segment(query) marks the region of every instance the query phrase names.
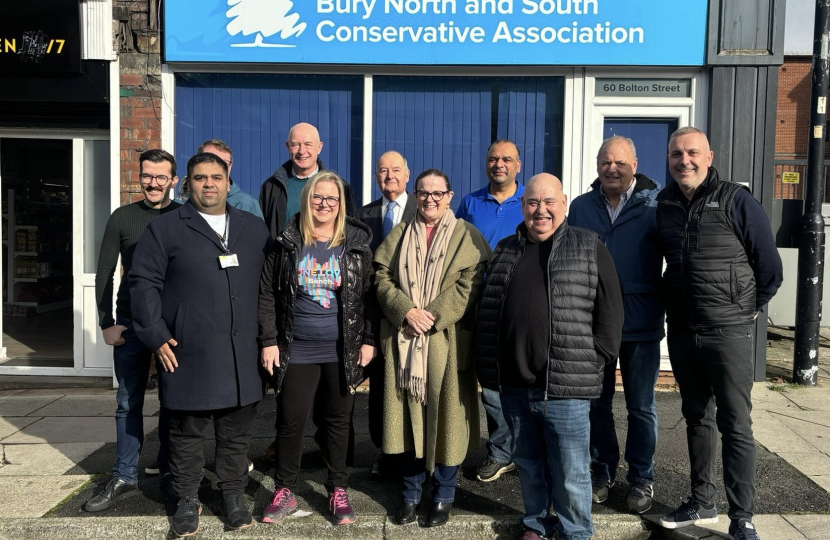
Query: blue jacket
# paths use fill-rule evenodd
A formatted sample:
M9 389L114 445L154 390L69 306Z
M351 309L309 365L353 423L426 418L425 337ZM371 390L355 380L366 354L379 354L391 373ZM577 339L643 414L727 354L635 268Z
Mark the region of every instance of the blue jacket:
M264 218L257 199L244 192L234 183L232 183L228 194L227 201L228 204L238 209L246 211L264 220Z
M610 221L598 178L592 185L591 191L577 197L571 202L568 220L570 225L586 228L595 231L606 245L614 260L623 294L624 312L623 341L642 341L660 339L664 336L664 314L659 295L659 286L662 269L662 258L658 248L658 237L656 225L656 198L660 186L644 175L636 174L634 193L612 225Z

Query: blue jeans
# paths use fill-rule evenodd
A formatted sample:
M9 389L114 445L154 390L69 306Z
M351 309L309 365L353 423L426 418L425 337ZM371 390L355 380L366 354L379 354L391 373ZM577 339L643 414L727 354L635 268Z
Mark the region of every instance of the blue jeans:
M494 461L502 463L511 463L511 457L512 439L509 428L503 414L500 396L497 391L482 388L481 399L484 407L489 436L488 441L486 444L488 458Z
M400 458L403 502L415 504L420 503L422 492L422 485L426 478L425 464L423 459L416 459L413 453L406 453ZM457 476L460 466L451 466L436 464L432 476L432 496L433 502L439 502L450 503L454 502L454 496L457 483Z
M138 461L144 440L143 406L147 382L149 375L151 352L137 337L130 320L119 318L115 323L127 327L122 334L125 343L113 348L115 377L119 385L116 395L117 407L115 416L116 430L116 459L112 471L114 476L132 484L138 484ZM169 472L168 457L169 411L162 407L160 411L158 432L160 441L159 455L157 460L161 473Z
M591 511L592 501L589 446L590 438L589 417L590 401L586 399L544 399L543 389L504 388L501 397L504 413L514 441L513 460L518 470L525 511L522 523L526 529L532 530L544 538L552 537L555 529L563 540L588 540L593 534ZM550 512L551 505L558 516L558 521Z
M660 356L658 340L622 342L620 350L620 366L628 415L625 454L628 470L627 479L630 484L645 480L653 482L653 462L658 430L654 388L658 377ZM615 480L620 454L613 414L612 403L615 391L615 382L616 365L612 363L606 366L601 397L591 400L590 420L591 424L591 456L593 472L596 480Z

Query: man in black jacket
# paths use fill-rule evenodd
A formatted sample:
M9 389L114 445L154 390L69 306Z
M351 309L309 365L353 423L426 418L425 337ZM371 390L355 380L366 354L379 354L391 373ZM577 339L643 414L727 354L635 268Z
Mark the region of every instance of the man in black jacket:
M623 302L613 258L595 232L569 226L565 219L566 198L559 180L550 174L539 174L528 180L522 202L523 220L515 234L500 241L489 264L487 280L476 327L477 370L481 387L499 391L503 409L514 443L513 461L518 469L525 509L523 540L535 540L552 537L555 530L564 540L587 540L594 534L591 516L592 493L589 448L590 432L589 423L590 400L601 395L604 366L618 358L623 321ZM559 519L550 513L552 505Z
M201 152L190 159L187 168L191 197L185 205L154 220L139 240L129 278L134 326L141 341L158 355L164 369L160 379L163 390L163 405L171 410L170 435L170 465L174 486L180 499L171 523L173 531L180 537L196 533L201 509L198 493L204 463L203 442L210 423L216 434L216 470L223 494L222 511L231 530L250 526L253 522L244 498L248 469L249 429L256 415L256 409L265 389L259 373L258 316L259 282L270 238L262 219L228 205L226 199L230 187L227 164L215 154Z
M668 150L669 169L676 182L658 194L657 223L660 249L667 261L662 283L663 301L667 311L669 353L675 378L680 389L683 413L687 426L692 495L677 510L660 519L664 527L674 529L690 525L716 522L715 453L717 449L717 430L721 432L724 479L731 522L728 533L736 540L755 540L759 538L751 521L754 509L756 448L751 426L751 392L753 384L753 329L759 312L775 294L783 279L782 263L774 242L769 221L761 206L744 186L719 179L718 173L711 165L714 155L704 132L685 126L671 135Z
M370 227L372 234L370 247L373 254L391 229L402 221L408 222L416 216L417 204L415 198L406 192L406 188L410 174L406 159L398 152L390 151L385 153L378 159L375 174L382 196L357 210L355 217ZM370 380L369 405L369 431L373 444L378 448L382 448L384 377L383 372L384 362L380 357L367 366L366 373ZM387 460L380 458L372 466L371 473L376 476L381 474Z
M300 194L306 181L320 171L326 170L319 155L323 147L318 131L312 124L300 123L292 127L289 132L286 144L290 159L281 165L261 186L259 197L259 203L272 238L276 238L293 215L299 211ZM345 188L346 201L344 207L348 216L354 217L355 209L354 195L347 182Z

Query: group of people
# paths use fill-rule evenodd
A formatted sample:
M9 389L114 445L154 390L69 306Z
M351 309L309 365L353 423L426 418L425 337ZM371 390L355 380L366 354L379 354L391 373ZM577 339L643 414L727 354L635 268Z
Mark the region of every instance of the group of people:
M496 140L486 152L487 186L466 196L454 213L452 181L441 169L425 169L410 186L407 160L397 151L379 157L375 173L382 197L357 210L350 186L319 159L323 144L314 126L298 123L285 141L290 158L261 186L258 204L238 189L233 201L232 150L221 140L206 141L188 162L184 204L170 199L177 180L175 158L161 149L141 154L139 179L144 200L117 209L109 219L101 249L96 285L100 322L106 342L113 346L117 390L117 457L110 482L84 508L99 511L136 492L143 435L142 405L152 355L160 372L159 452L155 469L177 507L170 523L178 537L198 532L204 437L211 423L216 435L216 467L228 529L243 529L254 522L243 495L248 479L250 429L268 383L276 393L275 490L261 521L277 524L298 509L296 494L306 425L311 419L328 472L329 511L335 525L356 520L348 492L354 391L368 377L370 435L383 454L374 467L399 476L402 499L393 519L401 525L415 522L426 476L431 476L431 501L424 527L441 526L450 518L460 464L479 441L479 384L488 426L487 457L475 475L485 483L517 468L525 507L523 540L587 540L593 535L591 504L604 502L615 485L620 454L611 407L619 362L628 413L626 448L629 511L641 514L652 508L657 420L654 393L667 314L669 353L686 420L690 459L691 497L659 522L667 528L714 522L716 429L722 433L724 472L733 539L758 539L753 523L755 448L750 419L754 320L782 283L782 268L765 212L746 187L719 178L706 135L693 127L680 128L669 138L668 161L673 182L664 189L638 171L635 142L619 135L604 141L597 154L597 181L569 205L559 178L542 172L519 184L520 151L511 140ZM113 317L113 279L119 254L124 268Z

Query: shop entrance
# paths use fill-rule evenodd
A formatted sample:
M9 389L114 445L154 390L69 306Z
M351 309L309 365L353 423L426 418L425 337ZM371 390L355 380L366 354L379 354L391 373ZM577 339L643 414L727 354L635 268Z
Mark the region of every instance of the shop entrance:
M105 375L111 372L111 355L107 355L98 329L95 296L95 274L97 254L110 208L110 142L95 135L63 136L44 133L42 138L35 133L5 137L0 134L0 200L2 204L2 287L3 311L0 374L63 375Z

